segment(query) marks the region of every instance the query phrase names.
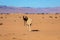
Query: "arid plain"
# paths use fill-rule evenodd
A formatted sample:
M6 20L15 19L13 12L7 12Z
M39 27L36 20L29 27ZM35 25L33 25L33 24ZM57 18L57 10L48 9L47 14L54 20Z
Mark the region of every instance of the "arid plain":
M29 14L15 13L16 14L12 13L10 14L0 14L0 40L60 40L60 14ZM31 18L32 18L33 22L32 20L32 24L31 29L34 30L40 30L38 31L33 31L29 32L27 28L27 27L24 26L24 22L22 16L25 15Z

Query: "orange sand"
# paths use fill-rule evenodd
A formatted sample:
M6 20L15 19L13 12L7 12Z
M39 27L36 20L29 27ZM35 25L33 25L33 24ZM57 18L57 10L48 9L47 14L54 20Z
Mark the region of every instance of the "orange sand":
M60 14L0 14L0 40L60 40ZM35 31L33 31L29 32L27 28L26 26L25 28L22 17L23 15L27 15L28 17L32 18L33 22L32 23L32 27L31 25L32 30L40 30L38 31L33 32ZM1 25L1 23L2 23L2 24Z

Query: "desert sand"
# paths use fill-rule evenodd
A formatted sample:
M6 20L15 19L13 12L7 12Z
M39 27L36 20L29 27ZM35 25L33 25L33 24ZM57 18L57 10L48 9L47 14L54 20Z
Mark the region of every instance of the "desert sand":
M0 14L0 40L60 40L60 14L29 14L15 13L16 14L12 13L10 14ZM33 22L32 20L32 24L31 29L34 30L40 30L38 31L33 31L29 32L27 28L27 27L24 26L24 22L22 16L25 15L31 18L32 18Z

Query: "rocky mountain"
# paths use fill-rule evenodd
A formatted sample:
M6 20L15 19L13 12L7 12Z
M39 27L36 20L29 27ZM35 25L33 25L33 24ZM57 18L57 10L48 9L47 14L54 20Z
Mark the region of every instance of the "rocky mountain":
M4 6L0 6L0 13L60 13L60 7L56 7L46 8L37 8L25 7L14 7Z

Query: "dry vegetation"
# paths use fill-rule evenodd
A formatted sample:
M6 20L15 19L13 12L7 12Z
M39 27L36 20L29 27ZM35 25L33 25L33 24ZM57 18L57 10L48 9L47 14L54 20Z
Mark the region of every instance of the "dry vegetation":
M0 23L0 25L3 25L3 23Z

